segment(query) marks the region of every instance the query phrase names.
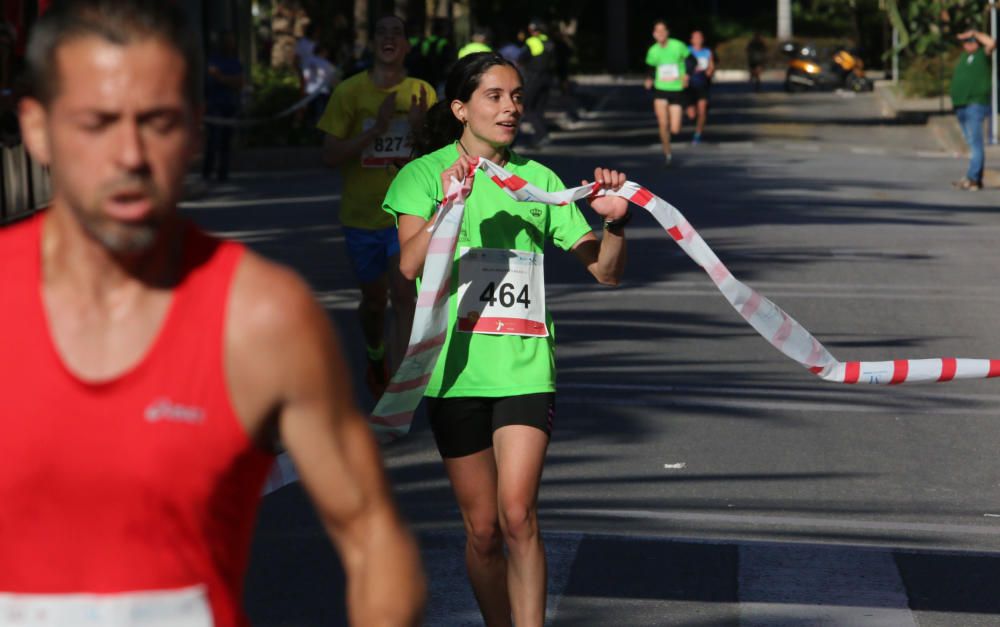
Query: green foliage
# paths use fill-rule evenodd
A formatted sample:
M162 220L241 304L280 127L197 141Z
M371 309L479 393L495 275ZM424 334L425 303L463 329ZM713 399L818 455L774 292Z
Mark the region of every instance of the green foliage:
M979 0L885 0L887 17L900 34L899 52L906 68L901 74L903 94L913 97L935 97L948 93L953 68L960 50L956 35L969 29L986 30L986 2Z
M901 73L901 87L904 95L908 97L936 97L948 94L955 65L959 54L959 50L954 50L950 54L931 56L921 56L913 58Z
M841 33L845 36L856 35L856 16L861 4L871 4L871 0L796 0L792 5L792 13L796 32L803 35Z
M247 108L247 117L254 119L267 119L275 116L300 100L303 96L299 77L296 73L257 64L252 68L253 99ZM300 110L290 115L255 126L252 133L243 135L248 145L257 146L303 145L313 144L318 141L317 131L304 123L305 110Z
M962 31L972 28L985 31L985 17L984 10L986 3L981 0L885 0L886 10L889 20L900 33L900 52L903 56L912 57L926 55L937 55L956 47L955 36Z

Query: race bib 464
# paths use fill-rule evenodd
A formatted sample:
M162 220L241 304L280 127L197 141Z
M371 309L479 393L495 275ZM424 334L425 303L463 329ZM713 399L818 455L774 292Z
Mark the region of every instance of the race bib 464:
M544 285L543 254L524 251L482 248L463 248L459 259L458 318L458 331L499 335L547 336Z

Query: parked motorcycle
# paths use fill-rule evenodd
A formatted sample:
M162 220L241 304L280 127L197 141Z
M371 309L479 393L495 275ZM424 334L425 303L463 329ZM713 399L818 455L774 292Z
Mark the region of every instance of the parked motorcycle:
M784 85L787 92L799 92L808 90L845 88L855 92L870 91L873 87L873 82L865 76L863 61L852 51L845 47L840 47L821 53L814 47L808 44L800 47L788 42L781 49L790 57Z

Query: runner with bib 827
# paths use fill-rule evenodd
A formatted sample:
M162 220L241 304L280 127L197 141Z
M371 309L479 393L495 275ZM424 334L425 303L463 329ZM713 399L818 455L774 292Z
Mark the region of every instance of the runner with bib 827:
M449 295L447 333L441 355L426 387L429 420L464 520L467 536L466 567L486 625L541 626L544 620L546 567L536 513L538 489L553 420L555 383L552 319L545 306L544 251L546 241L574 254L600 284L617 285L625 264L624 227L630 216L626 199L610 196L591 199L591 208L604 220L604 235L599 241L576 204L561 206L515 201L475 166L481 156L547 191L565 188L553 171L510 150L523 113L523 81L515 66L495 53L477 53L460 59L448 76L444 99L428 111L423 131L416 139L421 157L403 167L388 190L383 208L397 219L401 249L400 270L408 279L420 276L432 236L427 230L451 180L475 176L458 236ZM625 173L598 167L593 176L604 187L618 190L626 181Z

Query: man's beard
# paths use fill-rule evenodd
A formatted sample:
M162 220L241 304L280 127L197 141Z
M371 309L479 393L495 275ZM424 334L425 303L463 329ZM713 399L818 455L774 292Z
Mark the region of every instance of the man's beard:
M99 189L96 200L85 210L75 208L74 212L85 232L114 255L131 256L143 253L153 246L165 221L165 217L162 208L164 200L159 188L148 178L137 176L126 176L106 184ZM104 216L101 207L120 191L131 191L140 189L149 198L154 208L142 221L128 222L119 221ZM73 202L74 208L79 206Z

